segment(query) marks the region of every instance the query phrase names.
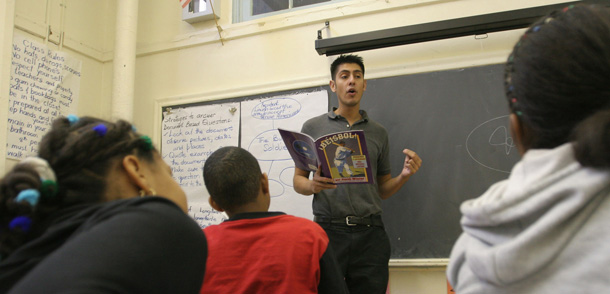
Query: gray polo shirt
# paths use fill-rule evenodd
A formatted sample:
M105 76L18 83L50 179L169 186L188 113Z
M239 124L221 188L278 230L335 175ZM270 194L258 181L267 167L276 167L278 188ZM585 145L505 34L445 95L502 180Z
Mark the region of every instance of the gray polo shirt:
M310 119L304 123L301 131L315 138L331 133L349 130L364 130L366 141L375 182L374 184L342 184L333 189L324 190L314 195L312 207L314 215L336 217L344 217L350 215L362 217L382 213L381 202L377 183L377 176L390 174L389 145L387 131L382 125L369 119L365 111L360 109L361 119L350 126L344 117L334 114L335 107L330 112Z

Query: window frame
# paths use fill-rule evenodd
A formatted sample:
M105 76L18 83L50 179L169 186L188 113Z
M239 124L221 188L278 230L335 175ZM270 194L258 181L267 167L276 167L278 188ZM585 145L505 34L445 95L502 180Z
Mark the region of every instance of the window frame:
M275 11L257 15L252 15L252 4L253 0L233 0L232 7L233 8L232 21L234 23L240 23L281 14L286 13L327 5L335 4L339 2L351 1L349 0L331 0L324 2L314 4L306 5L299 7L293 7L293 0L289 0L289 8L284 10Z

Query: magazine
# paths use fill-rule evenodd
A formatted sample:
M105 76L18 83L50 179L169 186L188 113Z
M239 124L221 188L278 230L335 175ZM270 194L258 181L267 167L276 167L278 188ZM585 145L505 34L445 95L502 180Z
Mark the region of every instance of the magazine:
M363 130L352 130L328 134L314 140L312 137L306 134L279 128L280 134L296 166L301 169L314 172L321 166L321 175L332 179L334 184L351 184L374 183L374 178L372 171L364 134Z

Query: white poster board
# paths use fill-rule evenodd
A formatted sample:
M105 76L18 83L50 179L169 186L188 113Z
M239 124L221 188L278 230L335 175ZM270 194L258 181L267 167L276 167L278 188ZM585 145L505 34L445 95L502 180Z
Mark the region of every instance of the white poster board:
M176 109L164 113L162 125L162 140L161 145L162 155L164 159L172 169L173 176L186 193L189 207L189 214L203 228L212 224L218 224L227 218L226 214L213 210L208 202L209 194L205 188L202 169L205 162L210 155L219 148L226 146L237 146L239 139L239 103L228 103L226 104L217 104Z
M22 36L15 34L13 39L12 60L10 79L9 108L7 130L7 158L20 159L37 154L39 143L43 136L49 129L54 119L61 115L76 114L80 86L81 68L82 62L70 56L66 53L50 49L43 44Z
M312 196L306 196L296 193L293 187L294 163L277 129L279 127L286 129L300 131L303 123L308 119L328 112L328 93L324 91L284 95L254 100L243 101L241 105L242 109L242 132L241 147L251 152L259 161L262 171L268 174L270 184L271 202L270 211L279 211L313 220L312 207Z

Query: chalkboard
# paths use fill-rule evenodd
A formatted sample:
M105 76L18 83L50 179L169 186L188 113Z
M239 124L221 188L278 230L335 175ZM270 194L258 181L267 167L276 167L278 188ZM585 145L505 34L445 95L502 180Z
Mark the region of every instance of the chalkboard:
M520 157L513 143L508 126L508 106L503 87L503 64L484 66L369 80L361 106L371 117L387 128L390 140L390 154L393 176L397 175L404 157L401 152L404 147L418 152L423 161L423 166L398 193L383 202L383 218L391 243L393 259L418 258L448 258L453 244L461 232L459 205L465 200L479 196L493 183L507 178L512 167Z
M461 232L459 205L465 200L479 196L493 183L507 178L512 167L519 158L508 128L508 110L503 88L503 65L498 64L484 66L367 80L367 88L360 107L368 112L369 117L385 126L390 138L390 154L393 176L397 175L404 159L402 149L407 148L416 151L423 160L423 166L402 189L389 199L383 201L383 217L392 247L391 259L448 258L453 244ZM336 96L326 85L303 89L277 92L210 102L177 106L188 107L214 103L243 102L256 99L324 90L329 93L329 108L338 106Z

